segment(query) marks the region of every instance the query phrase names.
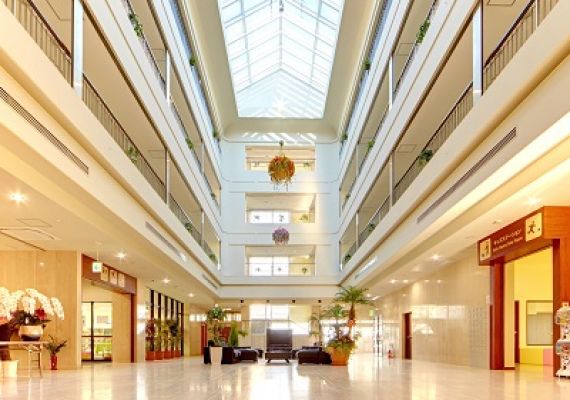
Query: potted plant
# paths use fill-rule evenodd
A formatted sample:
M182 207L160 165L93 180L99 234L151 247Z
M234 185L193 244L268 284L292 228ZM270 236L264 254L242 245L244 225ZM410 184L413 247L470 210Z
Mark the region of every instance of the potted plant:
M58 359L57 355L67 344L67 340L61 340L49 334L49 340L47 344L46 343L46 348L50 354L50 370L57 370Z
M287 229L283 227L279 227L274 230L272 234L272 240L273 240L275 244L280 246L288 244L289 238L289 233Z
M232 321L230 327L230 333L228 339L228 345L232 347L236 347L239 346L239 336L243 337L247 336L247 331L246 331L239 329L238 324L236 321Z
M209 259L215 264L217 264L217 258L215 254L212 253L208 255Z
M193 150L194 146L193 143L190 138L187 137L185 140L186 140L186 143L189 149L189 150Z
M13 318L10 322L14 328L14 330L18 330L18 334L23 341L38 341L43 334L43 330L50 321L47 317L46 313L42 308L38 308L32 313L22 310L18 310L13 314Z
M348 314L342 305L337 303L326 310L324 314L325 318L330 318L335 320L333 337L328 341L326 349L331 356L332 361L332 365L347 365L351 353L354 348L354 342L350 343L347 339L347 335L343 333L342 329L344 324L341 321L345 319Z
M212 135L215 140L219 142L220 141L220 137L218 132L215 128L212 132Z
M307 214L302 214L300 218L300 221L305 223L309 222L309 215Z
M308 271L308 267L304 266L301 270L304 275L306 275Z
M135 164L139 161L140 155L138 149L133 146L129 146L127 150L127 155L131 161L131 162Z
M312 313L309 321L311 328L310 335L315 337L316 343L321 347L323 343L323 330L322 321L327 318L328 314L328 310L321 311Z
M172 355L171 353L172 358L179 357L179 354L177 356L177 349L179 341L180 331L178 321L179 320L173 319L171 320L167 320L166 322L169 332L169 338L171 349ZM179 349L178 352L179 353Z
M221 325L226 317L226 313L220 306L216 305L209 310L206 315L206 320L208 327L209 332L211 333L212 341L213 345L209 347L210 354L210 358L212 365L220 365L222 358L222 346L223 344L221 336Z
M129 19L137 36L140 38L142 38L144 34L143 31L143 26L140 21L138 15L134 13L130 13L129 15Z
M160 335L162 343L163 355L163 359L171 359L172 357L172 353L170 345L171 343L170 331L169 327L168 320L166 320L161 323L160 331Z
M416 43L420 45L423 41L428 30L430 25L430 21L429 18L426 18L420 27L416 35Z
M345 131L341 136L341 142L343 143L348 139L348 135Z
M433 156L433 150L427 148L423 150L418 157L418 164L422 167L423 167L430 161Z
M351 254L346 254L343 259L343 264L345 264L345 265L349 262L351 258Z
M370 233L376 228L376 224L372 222L370 222L367 227L369 233Z
M162 360L164 359L164 355L162 345L162 339L159 333L158 332L154 339L155 359L158 360Z
M366 59L363 64L363 67L364 71L369 71L371 67L371 63L370 59Z
M189 59L189 63L191 67L195 67L197 63L197 61L194 55L191 55Z
M370 151L373 147L375 143L375 140L370 140L367 145L367 150Z
M157 333L156 321L153 318L147 321L145 328L146 353L145 359L148 361L152 361L156 359L155 341Z
M345 288L341 287L341 291L336 294L334 299L336 302L343 303L349 305L348 321L347 324L349 328L349 335L351 335L353 327L356 323L356 305L369 305L373 304L366 296L367 288L359 288L352 286Z

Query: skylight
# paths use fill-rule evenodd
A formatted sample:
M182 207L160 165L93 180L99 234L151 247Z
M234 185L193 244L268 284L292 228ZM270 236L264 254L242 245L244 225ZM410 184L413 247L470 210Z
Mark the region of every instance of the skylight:
M239 117L274 118L306 118L317 119L323 117L344 0L218 0L231 72L236 103Z

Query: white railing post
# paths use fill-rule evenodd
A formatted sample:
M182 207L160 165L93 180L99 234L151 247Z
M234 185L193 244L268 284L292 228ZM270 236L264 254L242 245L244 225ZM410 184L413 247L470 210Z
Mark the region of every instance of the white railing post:
M165 77L165 95L167 103L171 103L172 102L171 95L171 77L172 79L171 73L172 75L171 66L171 58L170 53L167 48L166 50L165 48L165 72L166 70Z
M472 46L473 50L472 59L472 67L473 89L472 93L473 99L473 104L477 103L483 93L483 7L482 0L480 0L472 16Z
M389 208L391 208L394 203L394 193L393 195L394 188L395 174L394 161L394 153L393 151L390 155L388 162L389 184Z
M391 54L388 63L388 95L389 93L388 102L388 110L392 110L393 100L394 81L393 72L393 54Z
M72 25L73 23L72 32L72 86L78 96L82 97L83 87L83 54L84 50L83 29L83 24L84 12L81 0L73 0L72 6L73 10Z
M171 182L171 159L168 150L166 150L165 153L165 202L169 207L170 205Z

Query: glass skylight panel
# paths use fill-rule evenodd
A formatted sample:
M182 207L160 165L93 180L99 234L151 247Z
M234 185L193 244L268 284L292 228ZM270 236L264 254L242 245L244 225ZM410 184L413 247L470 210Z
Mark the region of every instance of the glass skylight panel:
M278 118L323 118L324 111L338 34L344 0L219 0L219 6L230 67L237 108L239 117Z

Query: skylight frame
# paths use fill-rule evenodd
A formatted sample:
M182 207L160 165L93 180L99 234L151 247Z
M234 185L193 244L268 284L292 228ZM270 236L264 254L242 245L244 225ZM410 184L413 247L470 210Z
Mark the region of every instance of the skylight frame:
M345 0L283 0L284 12L279 11L280 0L218 0L219 9L221 18L237 109L238 117L308 119L323 119L340 26ZM259 49L264 46L268 48L259 57ZM226 18L226 14L233 8L231 18ZM334 21L327 17L325 11L330 12ZM302 22L308 18L307 24Z

